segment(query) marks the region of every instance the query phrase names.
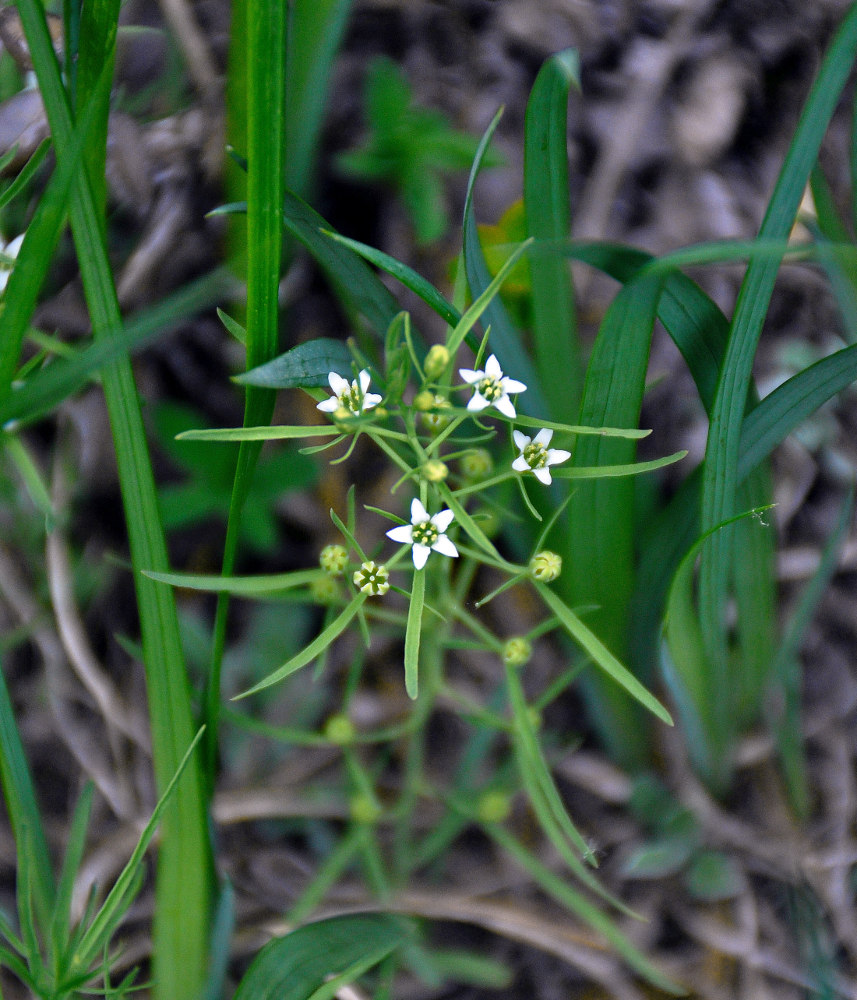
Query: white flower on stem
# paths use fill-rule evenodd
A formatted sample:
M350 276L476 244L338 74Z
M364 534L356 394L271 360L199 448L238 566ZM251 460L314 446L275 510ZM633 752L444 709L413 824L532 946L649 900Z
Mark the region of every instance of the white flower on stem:
M453 511L446 509L430 516L419 499L413 499L411 506L411 524L401 525L386 532L387 536L398 543L411 545L413 562L416 569L423 569L432 550L449 557L458 557L458 550L445 534L454 518Z
M550 485L552 478L548 467L564 462L571 457L570 451L547 448L553 436L553 431L548 429L542 429L532 439L518 430L513 430L513 439L520 453L511 466L515 471L524 473L530 471L545 485Z
M0 252L7 258L14 260L17 256L24 239L24 233L12 239L7 245L0 238ZM12 262L0 261L0 295L4 291L9 280L13 266Z
M505 376L495 355L493 353L486 361L484 370L459 369L459 374L464 381L474 387L474 393L467 405L467 409L473 412L478 412L488 407L493 406L504 415L511 419L516 417L515 407L508 396L513 393L519 393L526 390L526 385L519 381Z
M365 411L375 407L381 402L381 395L367 392L371 381L368 369L363 369L356 380L350 381L335 372L331 372L328 376L329 385L334 395L328 399L317 404L317 410L332 414L338 414L341 409L343 416L359 416Z

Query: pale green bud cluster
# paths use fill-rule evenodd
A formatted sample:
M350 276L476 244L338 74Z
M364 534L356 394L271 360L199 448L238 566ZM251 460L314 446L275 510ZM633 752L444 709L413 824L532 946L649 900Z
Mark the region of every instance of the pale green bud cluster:
M434 483L442 482L447 478L449 471L448 466L443 461L436 459L431 459L424 464L422 468L423 475L427 481Z
M517 668L526 664L532 656L532 647L529 641L523 637L513 637L504 644L502 655L503 662L509 666Z
M546 583L556 580L560 575L562 568L562 557L556 553L548 550L541 550L531 560L529 566L530 574L538 581Z
M342 746L348 745L353 741L355 734L355 728L353 724L345 715L338 713L329 718L324 728L324 736L332 743Z
M426 377L432 380L438 379L446 370L449 365L451 358L449 350L443 345L435 344L430 349L426 357L424 366Z
M348 563L348 555L346 550L341 544L329 544L322 549L319 558L319 563L322 569L331 576L337 577L342 575Z
M354 572L353 577L354 584L361 592L371 596L382 596L390 589L389 572L384 564L378 564L373 561L367 561L362 563L359 569Z

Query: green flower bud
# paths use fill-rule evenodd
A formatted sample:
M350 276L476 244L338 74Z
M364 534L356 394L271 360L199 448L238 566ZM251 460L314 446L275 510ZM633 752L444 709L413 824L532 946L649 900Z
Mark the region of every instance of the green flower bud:
M324 575L313 580L310 584L310 593L313 599L317 604L328 605L336 601L340 595L339 587L335 579L329 575Z
M382 812L381 807L372 796L365 794L359 794L354 796L350 799L349 806L350 813L353 820L358 823L367 825L371 825L375 823L380 819Z
M530 561L529 568L532 577L538 581L547 583L555 580L559 577L562 567L562 557L550 550L544 550L537 553Z
M442 460L433 459L428 461L423 465L422 470L424 476L427 481L434 483L441 482L447 478L449 471L448 467Z
M477 816L483 823L499 823L507 819L511 811L511 801L509 796L499 791L490 791L483 794L479 799L477 807Z
M324 728L324 734L327 739L334 744L342 746L350 744L353 740L355 735L355 728L351 721L343 714L339 713L329 718Z
M445 411L451 410L451 405L448 399L440 395L436 395L431 408L425 410L420 414L423 425L432 433L437 433L447 426L452 418L450 413Z
M520 667L528 662L532 654L532 647L529 641L523 637L513 637L504 644L502 655L503 662L508 665L515 668Z
M443 345L435 344L430 349L426 357L424 365L425 373L428 379L435 380L439 378L445 371L449 365L451 358L449 350Z
M479 481L488 477L492 473L494 466L493 457L487 449L481 448L467 450L460 458L460 468L463 476L468 480Z
M348 555L346 550L341 544L331 544L324 547L321 552L319 558L320 565L325 572L334 577L342 576L348 561Z
M414 408L420 411L429 411L435 404L435 396L430 390L423 390L414 397L413 404Z
M389 589L389 572L384 564L377 564L373 561L367 561L362 563L359 569L354 572L353 577L354 584L361 592L371 596L383 596Z

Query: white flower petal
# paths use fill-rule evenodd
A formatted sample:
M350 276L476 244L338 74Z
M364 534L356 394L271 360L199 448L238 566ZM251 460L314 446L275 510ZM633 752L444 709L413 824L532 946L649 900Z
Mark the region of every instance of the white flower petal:
M422 569L425 565L431 551L429 547L419 544L414 544L412 550L412 556L414 565L417 570Z
M485 373L487 376L495 378L499 380L503 377L503 373L496 355L492 354L487 360L485 364Z
M535 436L533 440L537 444L547 448L553 436L553 431L549 429L541 429Z
M510 419L515 419L516 415L516 411L508 396L504 395L494 401L495 408Z
M362 393L365 394L370 384L371 380L368 369L364 369L359 372L358 378L360 387Z
M413 531L411 525L401 525L387 531L386 535L394 541L403 544L411 544L413 541Z
M381 402L382 398L381 394L368 393L363 396L363 410L371 409L376 406Z
M504 391L508 393L520 393L526 391L527 386L523 383L517 380L509 378L503 378L501 384Z
M482 410L492 405L486 399L477 393L474 393L467 405L468 411L477 412Z
M544 467L531 470L539 481L548 486L552 481L551 473L547 467Z
M342 393L350 388L350 382L336 372L331 372L328 376L328 380L331 390L338 396Z
M459 369L459 374L462 379L469 384L480 381L484 375L484 372L477 371L469 369Z
M458 550L447 536L441 535L432 546L433 550L438 552L443 555L454 558L458 556Z
M518 430L513 430L513 439L517 448L522 452L526 446L531 443L531 438L526 435L522 432Z
M19 252L24 239L25 234L21 234L8 243L3 250L3 253L10 257L16 258Z
M421 501L417 498L413 498L411 506L411 521L412 525L418 524L430 520L429 515Z
M568 451L560 449L550 449L547 454L547 465L554 465L567 461L571 457L571 453Z
M512 466L513 470L520 472L526 472L530 470L530 466L524 457L520 455L513 461Z
M333 396L317 404L317 409L323 412L334 413L340 406L339 400L337 396Z
M444 509L431 517L431 521L442 534L447 530L454 519L454 513L448 509Z

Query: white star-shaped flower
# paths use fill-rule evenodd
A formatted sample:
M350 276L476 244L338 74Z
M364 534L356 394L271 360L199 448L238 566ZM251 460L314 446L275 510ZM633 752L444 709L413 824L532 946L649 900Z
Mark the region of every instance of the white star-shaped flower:
M495 355L493 353L486 361L484 370L459 369L459 374L464 381L474 387L474 393L467 405L467 409L474 412L493 406L510 419L516 418L516 410L509 397L510 393L519 393L526 390L526 385L519 381L505 376Z
M7 257L13 259L17 258L17 256L24 239L24 233L12 239L7 245L0 238L0 252ZM12 265L4 261L0 263L0 295L4 291L11 275Z
M524 473L530 471L545 485L549 485L552 479L549 467L563 462L571 458L571 453L565 450L547 448L553 436L553 431L548 429L542 429L532 439L518 430L513 430L513 439L520 453L511 465L515 471Z
M419 499L413 499L411 506L411 524L398 526L386 532L387 536L399 543L411 545L413 562L416 569L423 569L432 550L449 557L458 557L458 550L445 534L454 518L453 511L446 509L430 516Z
M328 399L317 404L317 409L323 412L334 414L343 409L347 416L359 416L365 411L373 408L381 402L381 395L367 392L371 381L367 368L359 372L358 379L350 381L335 372L331 372L328 376L329 385L334 395Z

